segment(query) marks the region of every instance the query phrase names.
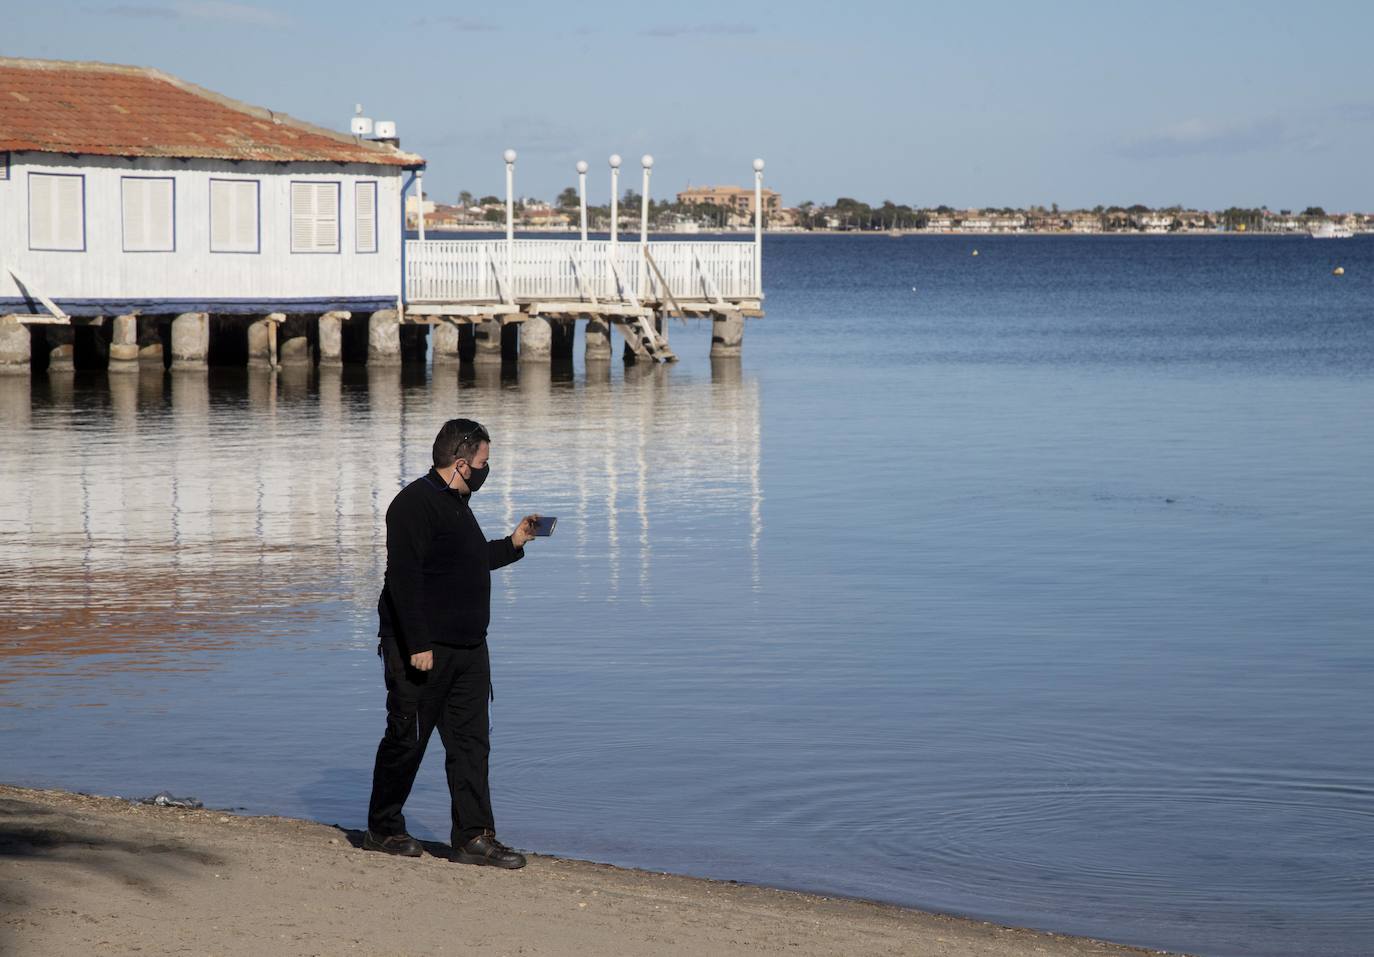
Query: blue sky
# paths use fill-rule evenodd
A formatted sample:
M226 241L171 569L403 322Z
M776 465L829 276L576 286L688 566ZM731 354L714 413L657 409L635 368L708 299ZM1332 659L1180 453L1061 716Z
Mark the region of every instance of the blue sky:
M405 146L428 158L427 192L449 200L461 189L497 194L503 190L502 149L518 149L517 193L548 198L575 181L574 162L591 161L590 198L605 201L609 153L627 157L622 186L638 187L640 154L656 156L653 192L664 196L690 183L748 183L754 156L767 159L766 181L790 204L847 196L928 205L1130 204L1249 205L1374 210L1374 4L1350 2L864 2L543 2L375 4L206 0L52 0L40 5L7 0L0 21L0 54L150 64L219 92L343 129L359 101L373 118L396 120Z

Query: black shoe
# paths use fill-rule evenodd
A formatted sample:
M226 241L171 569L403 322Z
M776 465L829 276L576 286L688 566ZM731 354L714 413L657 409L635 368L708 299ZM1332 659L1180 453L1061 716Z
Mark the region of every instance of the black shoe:
M455 847L450 856L451 862L515 869L524 867L527 859L521 854L514 851L496 839L494 832L484 831L460 847Z
M408 857L419 857L423 854L422 845L412 837L406 834L383 836L368 830L363 838L362 847L367 850L378 851L390 854Z

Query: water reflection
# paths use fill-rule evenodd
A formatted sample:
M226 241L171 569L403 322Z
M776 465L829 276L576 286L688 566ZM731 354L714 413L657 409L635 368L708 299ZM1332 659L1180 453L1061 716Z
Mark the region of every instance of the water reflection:
M309 620L340 615L337 602L367 609L381 577L385 510L399 487L426 470L433 434L444 419L462 414L483 421L494 435L493 477L474 505L489 535L498 537L531 510L560 516L556 556L580 598L655 604L655 520L667 515L672 536L698 506L735 512L751 532L736 543L756 586L761 525L759 398L756 382L741 375L737 363L698 378L667 367L629 367L622 375L595 364L587 375L543 367L442 369L431 378L412 369L216 370L208 375L148 376L83 374L36 380L0 380L0 601L13 612L0 621L1 682L54 666L53 653L84 655L83 669L186 668L186 651L274 639ZM528 597L522 576L508 576L498 590L498 600L513 605Z

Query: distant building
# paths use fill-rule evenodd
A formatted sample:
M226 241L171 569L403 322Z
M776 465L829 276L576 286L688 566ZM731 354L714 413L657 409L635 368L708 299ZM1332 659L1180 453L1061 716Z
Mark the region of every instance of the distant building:
M571 222L571 217L564 211L545 205L527 205L517 218L523 224L540 228L567 228Z
M1103 228L1101 215L1093 212L1076 212L1070 214L1068 218L1070 230L1075 233L1085 234L1102 232Z
M709 205L727 208L742 218L751 218L754 213L754 189L734 186L702 186L689 188L677 194L678 203L689 205ZM781 210L781 199L778 193L766 188L762 190L764 213L769 216Z
M58 61L0 58L0 268L0 313L41 314L45 297L72 316L198 312L255 314L395 308L401 295L401 200L405 172L423 167L424 159L394 147L306 124L275 111L240 103L150 68Z
M1151 212L1137 213L1131 217L1132 224L1137 228L1148 233L1164 233L1170 231L1175 221L1175 214L1171 212Z

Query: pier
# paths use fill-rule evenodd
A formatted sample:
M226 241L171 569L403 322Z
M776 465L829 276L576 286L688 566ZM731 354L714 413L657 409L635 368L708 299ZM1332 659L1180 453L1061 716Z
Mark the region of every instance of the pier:
M506 227L504 240L428 239L423 218L424 157L401 150L394 123L353 117L351 135L307 124L275 111L229 99L150 68L0 57L0 80L14 95L0 102L0 375L102 368L113 374L200 371L213 364L261 368L352 363L388 366L409 362L547 362L572 358L580 326L588 362L608 361L618 332L627 362L673 362L667 319L712 321L711 356L721 359L740 355L746 319L762 316L762 160L754 160L755 229L752 241L654 241L649 238L650 155L643 155L638 237L622 239L617 201L621 158L609 157L612 213L609 240L587 237L585 162L578 164L582 223L577 239L516 239L513 231L515 150L506 150ZM421 212L417 237L406 236L404 210L412 188Z

